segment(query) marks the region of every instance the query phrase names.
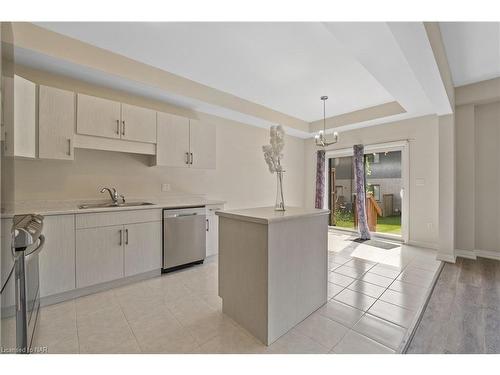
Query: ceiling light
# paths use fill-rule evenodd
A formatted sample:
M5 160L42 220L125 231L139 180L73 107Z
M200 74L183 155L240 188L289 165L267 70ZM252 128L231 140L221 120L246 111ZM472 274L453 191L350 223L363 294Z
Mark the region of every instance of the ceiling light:
M337 132L334 132L332 141L327 141L326 136L325 138L326 128L326 101L328 98L328 96L321 96L321 98L320 98L323 102L323 130L320 130L318 134L315 137L315 142L318 147L323 147L323 148L333 144L337 143L339 139L339 136Z

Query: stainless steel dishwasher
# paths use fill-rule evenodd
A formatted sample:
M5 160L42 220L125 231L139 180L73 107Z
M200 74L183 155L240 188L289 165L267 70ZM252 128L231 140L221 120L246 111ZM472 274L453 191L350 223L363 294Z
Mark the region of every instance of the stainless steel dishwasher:
M206 255L206 211L204 206L200 207L196 207L176 209L163 209L163 257L162 272L168 272L195 264L202 264Z

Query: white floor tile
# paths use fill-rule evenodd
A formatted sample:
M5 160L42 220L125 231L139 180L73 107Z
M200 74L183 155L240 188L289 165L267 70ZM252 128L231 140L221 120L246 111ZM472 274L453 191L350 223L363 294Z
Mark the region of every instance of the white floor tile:
M328 281L337 285L345 287L352 283L355 279L335 272L330 272L328 277Z
M406 331L405 329L392 323L368 314L365 314L353 328L357 332L370 338L394 350L397 350L403 338Z
M369 272L368 272L360 278L363 281L377 285L386 288L393 282L393 279L382 276Z
M361 280L357 280L348 286L348 289L367 295L374 298L379 298L381 294L385 291L385 288L377 285L368 283Z
M349 331L339 344L336 345L330 353L339 354L393 354L395 351L369 338L354 331Z
M353 326L361 317L363 315L363 311L357 309L334 300L330 300L330 301L318 310L317 313L335 321L349 328Z
M433 279L435 272L422 269L418 268L413 268L409 266L398 276L397 280L398 280L423 287L429 287Z
M360 278L366 271L360 269L348 267L346 264L342 266L335 269L335 273L337 273L356 279Z
M402 293L392 290L388 289L381 295L380 299L384 301L412 310L417 310L420 305L421 305L423 300L423 296L412 293Z
M356 308L363 311L367 311L370 307L376 300L373 298L367 295L353 291L349 289L345 289L333 298L338 301Z
M390 285L388 289L396 291L402 293L408 293L416 295L419 295L424 296L428 289L425 287L420 286L408 283L398 280L394 280L392 284Z
M330 319L319 314L313 314L307 318L293 329L295 331L303 335L308 337L329 349L333 348L337 344L338 344L347 332L348 328Z
M328 282L328 299L330 299L332 298L339 293L344 289L344 287Z
M297 333L292 330L288 332L267 348L267 353L278 354L324 354L328 353L329 349L308 337L301 334Z
M370 272L378 275L394 279L394 278L398 277L402 270L397 267L381 264L377 264L377 265L370 269Z
M372 305L368 311L371 314L396 324L408 329L413 320L415 315L415 312L396 305L391 304L382 300L378 300Z

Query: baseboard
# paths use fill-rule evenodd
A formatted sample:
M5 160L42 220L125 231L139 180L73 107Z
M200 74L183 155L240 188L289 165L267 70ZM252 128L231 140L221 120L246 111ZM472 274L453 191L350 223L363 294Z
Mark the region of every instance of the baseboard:
M475 249L474 252L475 253L477 257L481 257L496 260L500 260L500 252L487 250Z
M458 257L460 257L474 260L477 259L477 256L475 251L473 250L469 250L455 249L455 255Z
M479 257L486 258L496 260L500 260L500 252L496 251L477 249L472 250L468 250L456 249L455 252L456 256L468 259L476 260L478 256Z
M426 248L434 250L438 250L438 248L436 244L430 243L412 240L410 240L405 244L413 246Z
M40 298L40 306L46 306L81 297L92 294L104 291L121 286L124 286L136 282L156 277L161 275L161 270L155 270L144 273L95 285L87 287L75 289L53 295L45 296Z
M456 255L454 254L443 253L438 251L437 254L436 259L442 261L448 262L451 263L455 263L456 261Z

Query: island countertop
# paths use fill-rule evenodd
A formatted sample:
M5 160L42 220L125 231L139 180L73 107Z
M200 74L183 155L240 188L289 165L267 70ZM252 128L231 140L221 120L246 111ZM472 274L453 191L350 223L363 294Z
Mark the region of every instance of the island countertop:
M217 211L216 215L223 217L239 220L263 224L269 224L269 223L295 219L301 217L324 215L329 214L330 210L326 209L322 209L298 207L287 207L285 211L275 211L274 207L258 207L254 208L240 209L235 210Z

